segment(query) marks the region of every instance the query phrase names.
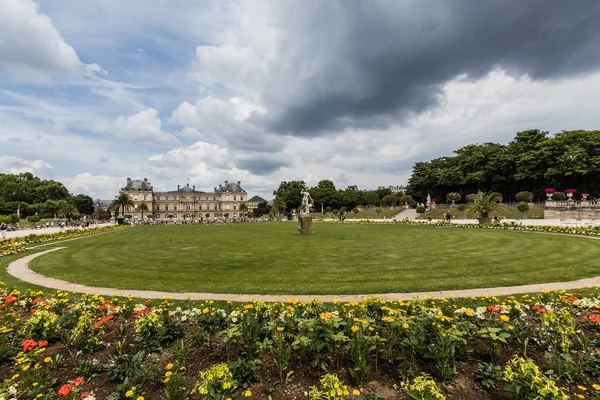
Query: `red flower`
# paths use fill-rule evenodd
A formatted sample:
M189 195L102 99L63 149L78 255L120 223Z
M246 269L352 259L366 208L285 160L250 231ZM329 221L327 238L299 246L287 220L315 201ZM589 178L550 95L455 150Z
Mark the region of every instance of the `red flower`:
M493 305L489 305L487 308L487 311L492 312L496 312L498 311L497 307Z
M31 350L37 346L37 343L32 339L27 339L22 342L22 347L24 352L27 352Z
M568 299L572 302L576 301L579 299L575 296L572 296Z
M591 316L589 319L589 321L595 323L599 323L600 321L600 316Z
M33 314L35 314L38 310L34 308L32 309L31 309L30 313Z
M80 396L81 399L85 399L85 398L89 397L89 392L83 392Z
M5 304L7 305L12 303L18 300L17 297L10 295L5 298Z
M149 300L147 300L143 303L147 306L150 306L151 305L151 301Z
M76 387L80 386L84 381L84 379L83 377L79 377L75 379L70 383Z
M41 340L38 342L38 346L40 347L44 347L48 345L48 341L46 340Z
M41 302L41 299L39 298L37 298L33 300L33 304L37 304L37 303Z
M58 391L58 395L62 397L67 397L70 393L72 391L73 387L71 384L66 384L62 386L61 386L59 390Z

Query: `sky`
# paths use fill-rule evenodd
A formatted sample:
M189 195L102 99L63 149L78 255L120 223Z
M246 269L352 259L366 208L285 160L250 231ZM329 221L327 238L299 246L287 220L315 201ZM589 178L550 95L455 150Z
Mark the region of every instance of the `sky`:
M407 183L413 163L447 155L465 144L491 142L508 143L518 131L536 128L554 133L567 129L600 129L600 3L596 0L563 1L533 0L478 1L468 0L262 0L258 1L136 0L0 0L0 173L31 172L43 178L59 180L74 194L83 193L95 198L112 199L127 180L148 178L156 190L172 190L190 180L197 190L210 190L225 180L240 181L250 196L259 195L269 199L282 180L304 180L310 185L330 178L340 189L354 184L363 189Z

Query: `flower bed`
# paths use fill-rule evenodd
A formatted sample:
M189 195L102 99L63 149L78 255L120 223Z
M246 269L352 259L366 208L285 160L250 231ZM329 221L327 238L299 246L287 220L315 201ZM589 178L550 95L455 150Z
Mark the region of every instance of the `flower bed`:
M600 394L600 301L594 288L587 297L578 297L566 292L545 292L534 295L512 296L502 300L492 297L458 301L453 299L396 302L367 299L361 302L304 303L293 300L278 303L218 304L211 301L175 306L166 300L159 304L140 302L133 298L107 298L66 293L19 292L0 285L0 398L33 399L212 399L372 399L483 399L502 398L525 399L597 398Z
M79 236L93 234L118 229L125 227L123 226L108 226L106 227L79 229L72 229L54 233L40 234L32 234L24 236L0 240L0 257L10 255L27 250L28 246L31 244L71 238Z
M527 231L583 235L600 236L600 226L588 227L568 227L558 226L536 225L524 225L513 223L477 224L458 224L441 221L430 222L424 221L394 221L368 220L360 221L346 220L342 221L338 220L315 220L314 223L328 223L351 224L373 224L402 225L427 226L439 226L455 228L487 229L504 230Z

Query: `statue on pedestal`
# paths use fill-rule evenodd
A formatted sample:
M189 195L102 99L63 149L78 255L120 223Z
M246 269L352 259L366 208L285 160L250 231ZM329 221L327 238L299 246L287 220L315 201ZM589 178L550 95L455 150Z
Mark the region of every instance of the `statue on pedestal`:
M313 201L308 190L304 189L302 192L303 197L301 205L299 210L298 223L298 233L304 235L313 233L312 226L312 216L310 216L310 209L313 205Z

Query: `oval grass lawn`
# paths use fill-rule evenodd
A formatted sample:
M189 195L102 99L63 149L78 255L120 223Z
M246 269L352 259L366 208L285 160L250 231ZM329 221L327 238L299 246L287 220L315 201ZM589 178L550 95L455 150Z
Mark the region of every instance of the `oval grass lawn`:
M574 236L512 231L398 225L314 224L315 235L299 236L295 223L249 223L221 225L148 226L122 230L59 244L68 248L34 259L29 267L41 274L76 283L124 289L142 289L181 292L280 294L363 294L478 288L573 280L600 274L600 241Z

